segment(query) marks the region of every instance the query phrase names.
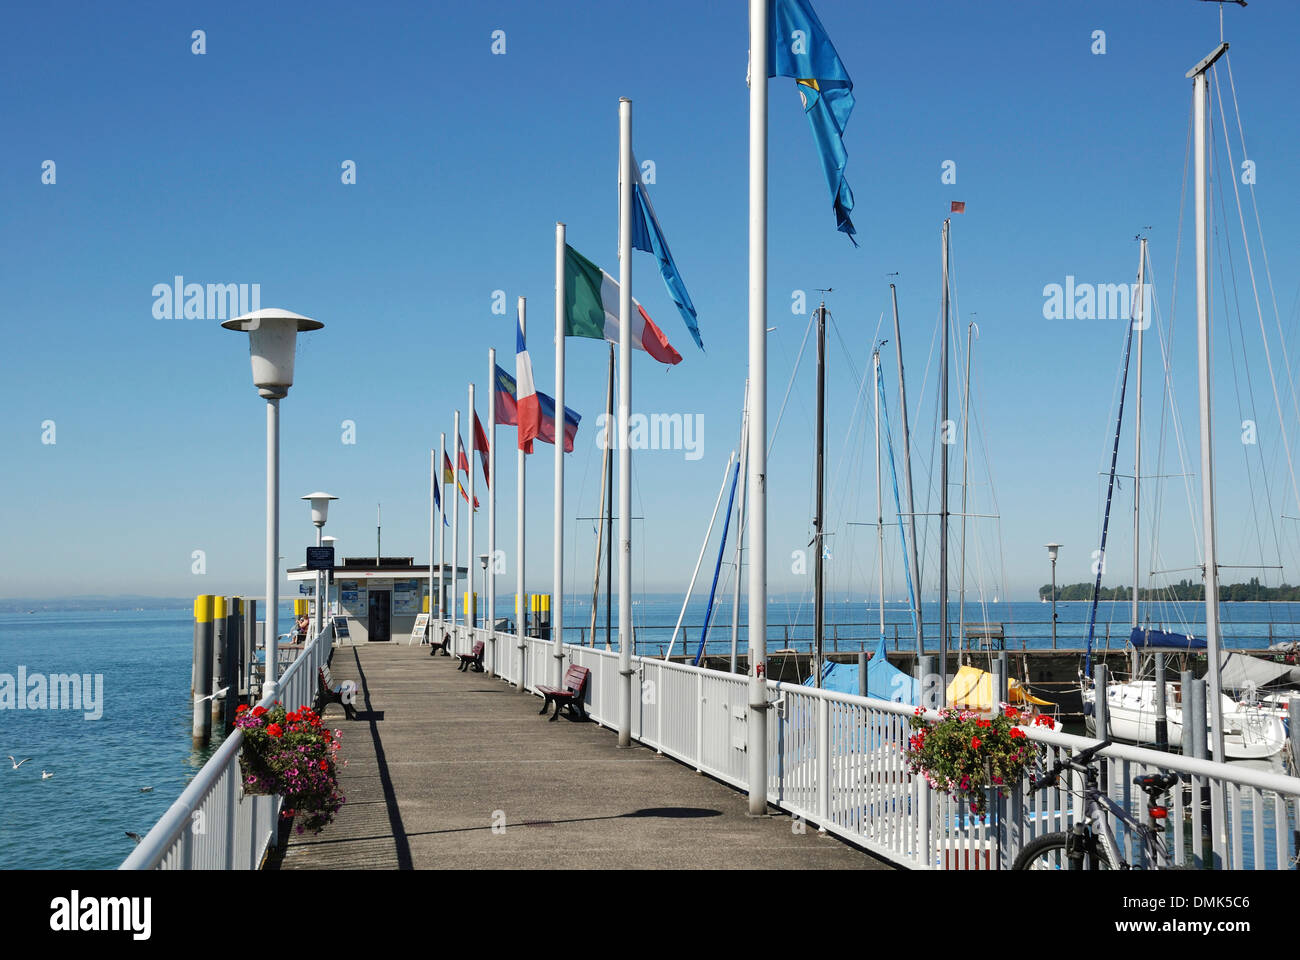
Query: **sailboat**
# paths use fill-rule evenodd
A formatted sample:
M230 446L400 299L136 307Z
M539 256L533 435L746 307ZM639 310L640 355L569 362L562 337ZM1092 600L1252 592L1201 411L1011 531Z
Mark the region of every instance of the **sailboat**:
M1154 649L1206 650L1211 664L1206 708L1209 725L1208 751L1215 759L1265 759L1279 754L1286 744L1287 730L1279 710L1232 697L1222 691L1225 659L1220 653L1219 584L1216 544L1210 381L1209 304L1209 256L1207 235L1208 179L1206 144L1207 71L1229 48L1222 40L1216 49L1186 74L1194 80L1195 170L1198 367L1200 386L1200 431L1204 557L1206 638L1202 640L1179 634L1140 628L1138 620L1138 539L1141 469L1141 362L1147 240L1141 237L1134 312L1137 322L1130 322L1102 534L1100 555L1104 558L1124 402L1129 354L1134 329L1138 330L1137 410L1134 513L1134 578L1130 646L1136 654ZM1106 685L1107 737L1146 744L1157 740L1157 711L1164 705L1170 742L1181 743L1184 723L1182 691L1179 684L1134 676L1130 681ZM1087 653L1088 670L1081 682L1086 724L1095 733L1096 688L1090 683L1091 650L1101 575L1099 563L1090 616Z

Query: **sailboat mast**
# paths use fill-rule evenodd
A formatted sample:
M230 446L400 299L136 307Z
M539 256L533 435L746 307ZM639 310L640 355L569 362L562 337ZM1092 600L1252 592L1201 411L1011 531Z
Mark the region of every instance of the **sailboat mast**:
M1135 394L1135 454L1133 540L1133 592L1131 606L1131 626L1136 629L1139 625L1140 553L1140 510L1142 413L1143 333L1148 321L1145 315L1145 293L1144 272L1148 242L1143 236L1140 240L1140 255L1137 285L1134 325L1137 332L1137 350Z
M1211 370L1209 321L1208 166L1206 137L1207 117L1207 70L1229 47L1222 41L1213 52L1188 72L1187 77L1194 79L1195 222L1196 230L1196 282L1200 419L1201 485L1202 494L1206 631L1211 724L1210 731L1211 747L1214 759L1223 761L1224 739L1220 674L1219 571L1217 566L1211 411Z
M604 447L601 472L600 515L597 522L597 533L589 630L592 646L595 647L595 633L598 603L602 555L606 548L605 535L607 517L606 504L607 493L609 493L611 460L610 456L613 413L612 408L613 396L614 347L611 341L609 349Z
M883 641L885 634L884 588L884 548L880 432L880 348L878 344L873 351L873 378L874 382L876 490L877 508L878 555L880 637Z
M969 403L972 335L977 328L973 320L968 325L963 406L963 450L961 515L961 543L959 605L959 631L958 635L959 655L965 639L964 615L965 609L966 534L969 433Z
M735 588L733 597L730 672L736 674L740 601L743 563L743 549L746 493L748 484L742 483L739 487L739 497L736 514L737 524L737 532L735 552ZM745 386L745 398L742 416L742 433L740 447L739 471L741 476L746 476L748 443L749 380L747 378Z
M906 489L912 576L914 589L912 599L916 631L916 652L918 657L924 654L923 626L921 604L921 577L918 558L919 554L916 533L916 520L913 503L913 489L911 469L911 453L905 382L896 286L890 283L893 310L894 340L896 345L903 446L904 476Z
M947 662L949 645L947 600L948 596L947 560L949 464L948 460L949 428L948 408L949 398L948 342L949 338L949 244L950 220L945 219L942 230L942 284L941 301L942 307L940 403L941 479L939 529L939 662L940 696L946 698L947 680Z
M824 518L824 406L825 380L825 308L823 300L818 308L818 353L816 439L816 511L813 543L815 551L814 576L814 637L815 647L813 669L816 687L820 689L822 685L822 666L824 658L824 595L823 568L824 546L823 540Z

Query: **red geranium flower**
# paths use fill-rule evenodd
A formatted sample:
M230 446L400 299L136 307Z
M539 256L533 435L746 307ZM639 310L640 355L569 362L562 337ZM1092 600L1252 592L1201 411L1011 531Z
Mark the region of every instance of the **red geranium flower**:
M267 728L267 734L272 737L279 737L282 735L283 731L279 724L272 723Z
M236 712L237 715L243 713L249 709L247 705L242 704L237 707Z
M1019 727L1012 727L1009 732L1009 736L1014 739L1026 738L1025 732Z
M978 749L981 745L981 740L977 736L973 736L971 740L971 749Z
M267 712L265 708L259 705L254 707L252 711L253 716L257 717L261 717Z

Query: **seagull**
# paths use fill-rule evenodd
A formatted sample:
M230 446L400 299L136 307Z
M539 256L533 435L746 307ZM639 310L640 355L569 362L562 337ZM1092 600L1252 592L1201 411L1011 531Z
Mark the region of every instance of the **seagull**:
M24 763L28 762L32 758L26 758L18 762L13 755L9 755L8 758L11 762L15 771Z
M137 833L129 831L125 831L125 835L130 838L138 845L142 841L143 837Z
M54 775L53 773L42 770L42 779L45 780L53 777Z
M228 685L207 696L195 698L195 703L211 700L218 697L223 697L229 689Z

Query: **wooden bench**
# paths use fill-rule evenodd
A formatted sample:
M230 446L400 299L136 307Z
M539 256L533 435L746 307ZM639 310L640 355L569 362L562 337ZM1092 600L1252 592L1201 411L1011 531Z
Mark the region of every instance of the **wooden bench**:
M1003 623L967 623L965 627L965 637L968 649L976 649L980 648L992 650L1003 648L1005 637Z
M319 709L322 713L327 705L331 703L337 703L341 705L349 719L356 719L356 711L352 704L344 697L345 689L344 684L335 682L327 666L318 668L318 685L319 689L318 700L320 705Z
M458 669L463 672L468 671L471 667L476 672L483 672L483 657L485 645L483 641L477 641L473 646L470 654L458 654L460 662Z
M443 638L441 641L435 642L430 637L430 656L435 656L440 650L443 656L449 656L449 650L452 640L450 632L444 631Z
M590 677L590 669L577 665L570 665L566 672L560 689L539 684L537 688L544 698L544 703L539 715L545 715L551 703L555 702L555 711L549 722L557 720L563 707L567 706L571 716L576 716L585 721L587 717L584 704L584 693Z

